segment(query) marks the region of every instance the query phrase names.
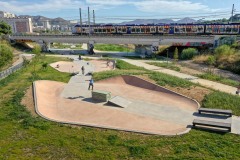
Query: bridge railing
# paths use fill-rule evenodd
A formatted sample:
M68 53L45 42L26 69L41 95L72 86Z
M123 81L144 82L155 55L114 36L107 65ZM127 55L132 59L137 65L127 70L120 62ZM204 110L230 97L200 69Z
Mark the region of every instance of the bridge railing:
M24 62L20 63L5 70L1 72L0 73L0 80L5 78L11 74L15 72L23 67L23 63Z
M32 38L30 37L38 38L42 37L51 38L57 38L61 37L70 38L102 38L106 37L117 38L151 38L168 39L186 39L190 38L199 39L214 38L214 36L210 35L183 35L179 36L173 35L90 35L92 36L86 35L11 35L10 38L12 37L14 38L21 37Z

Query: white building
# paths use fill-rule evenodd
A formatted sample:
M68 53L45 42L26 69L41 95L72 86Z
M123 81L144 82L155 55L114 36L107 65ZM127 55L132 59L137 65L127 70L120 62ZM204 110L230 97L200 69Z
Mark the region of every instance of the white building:
M51 24L50 26L49 20L44 20L46 21L42 21L43 25L43 26L45 29L49 29L50 31L51 27Z
M0 11L0 18L15 18L17 16L15 14L7 12Z

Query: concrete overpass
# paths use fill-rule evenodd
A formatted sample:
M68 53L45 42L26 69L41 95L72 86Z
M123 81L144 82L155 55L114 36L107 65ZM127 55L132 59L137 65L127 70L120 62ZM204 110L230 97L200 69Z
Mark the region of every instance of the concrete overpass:
M45 46L47 50L50 43L56 42L61 43L86 43L92 46L96 43L115 44L133 44L139 46L151 46L153 51L157 51L159 45L163 45L184 46L199 46L207 44L214 44L214 36L149 36L151 35L143 36L131 36L133 35L125 36L93 36L89 36L67 35L28 35L24 36L10 35L9 38L10 40L19 41L33 41Z

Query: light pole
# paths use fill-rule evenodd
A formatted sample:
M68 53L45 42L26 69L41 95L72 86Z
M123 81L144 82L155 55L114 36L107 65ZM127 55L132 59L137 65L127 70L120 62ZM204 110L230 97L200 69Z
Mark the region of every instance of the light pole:
M168 53L169 49L167 49L167 66L168 64Z

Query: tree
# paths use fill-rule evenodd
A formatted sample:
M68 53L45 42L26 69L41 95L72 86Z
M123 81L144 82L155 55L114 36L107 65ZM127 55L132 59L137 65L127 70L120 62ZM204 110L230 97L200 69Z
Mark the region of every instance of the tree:
M179 57L178 48L176 46L173 57L175 61L177 61Z
M0 22L0 35L12 34L10 33L12 33L11 26L6 23L7 22L1 21Z

